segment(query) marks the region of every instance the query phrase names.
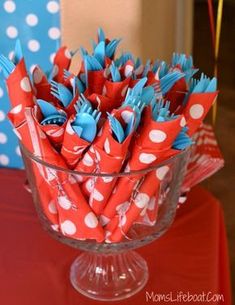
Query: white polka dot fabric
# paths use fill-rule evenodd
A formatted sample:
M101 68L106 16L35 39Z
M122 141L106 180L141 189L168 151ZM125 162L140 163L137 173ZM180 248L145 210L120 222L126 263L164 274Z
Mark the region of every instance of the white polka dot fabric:
M40 65L45 72L51 68L51 64L56 51L60 44L60 5L59 0L42 0L38 1L26 0L2 0L0 3L0 49L2 54L7 55L10 59L14 55L13 51L17 37L20 39L25 57L28 70L31 71L36 63ZM6 115L10 108L10 106L3 78L1 76L0 81L0 167L7 167L20 168L23 166L19 147L17 139L8 120L7 121ZM21 88L27 92L30 88L28 79L23 79L21 83ZM66 229L69 226L65 224Z

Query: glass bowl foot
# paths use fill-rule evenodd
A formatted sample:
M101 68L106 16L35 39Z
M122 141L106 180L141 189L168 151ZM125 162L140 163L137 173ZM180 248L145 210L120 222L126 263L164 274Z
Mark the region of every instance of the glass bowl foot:
M144 287L148 280L148 267L146 262L136 251L126 251L128 252L114 253L111 254L84 252L78 256L71 266L70 275L70 279L73 286L76 290L87 297L97 300L108 301L121 300L130 297L140 291Z

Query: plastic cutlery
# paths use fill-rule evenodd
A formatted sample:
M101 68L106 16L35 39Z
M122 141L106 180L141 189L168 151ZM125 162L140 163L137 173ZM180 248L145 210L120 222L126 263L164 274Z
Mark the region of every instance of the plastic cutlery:
M152 86L148 86L144 88L143 88L141 96L141 100L145 105L149 105L153 98L154 98L155 92L153 87Z
M51 115L47 117L43 120L41 122L42 125L55 124L60 126L64 124L66 121L66 117L62 115L58 114L54 115Z
M163 102L165 101L161 100L158 102L155 101L157 100L153 100L151 104L152 110L152 116L153 120L154 120L159 122L164 121L171 119L169 116L169 111L170 103L169 101Z
M131 90L130 93L132 93L132 95L141 95L142 93L143 88L147 81L147 77L144 77L140 79Z
M79 136L89 142L93 141L96 135L97 129L97 124L100 118L101 114L102 113L97 110L92 111L92 109L88 104L84 103L83 104L80 108L79 108L74 121L72 124L72 126Z
M82 127L77 125L74 125L72 126L74 130L79 137L81 137L83 130L83 128Z
M192 139L188 136L186 132L187 132L187 128L185 126L180 132L175 140L173 144L173 148L176 149L182 150L185 149L193 144L193 143Z
M86 98L83 94L81 94L78 101L75 106L74 106L77 113L80 112L84 112L86 109L84 110L85 105L87 105L88 109L87 107L88 110L90 108L91 111L89 112L92 112L92 106L89 100L87 99Z
M99 62L95 57L90 55L86 55L84 58L84 61L86 68L87 71L95 71L102 70L103 68L101 64Z
M128 52L124 53L120 56L120 57L115 60L116 67L117 66L123 66L128 60L132 60L134 63L134 59L132 54Z
M75 85L79 92L79 93L83 93L85 90L84 84L83 83L77 76L73 76L74 81L74 85ZM64 71L63 75L65 80L69 79L68 78L72 76L72 73L64 69Z
M14 53L14 62L15 64L19 63L19 61L23 58L23 54L21 44L19 39L16 40L16 41Z
M73 96L69 89L63 85L52 80L51 83L51 94L57 98L57 99L61 101L64 107L67 107L70 103L73 97Z
M41 99L38 99L37 102L38 106L39 106L44 117L47 118L48 116L55 115L61 115L65 117L66 117L66 116L65 112L64 115L56 109L56 107L51 104L50 103L45 101Z
M109 121L111 125L111 128L118 142L121 143L123 142L125 138L125 134L122 126L118 120L109 113L107 113Z
M106 42L102 41L98 43L94 50L94 55L95 59L99 62L102 67L104 66L105 54L105 43Z
M135 64L134 67L135 71L138 67L139 69L139 67L142 63L140 58L136 58Z
M110 70L113 82L120 82L121 80L121 76L119 71L117 67L116 67L114 62L113 61L110 67Z
M94 116L88 113L85 112L81 113L77 113L77 114L73 123L72 124L73 128L74 126L78 126L83 129L80 135L83 139L89 142L92 142L94 139L96 135L97 129L97 123L99 119L100 115L100 113L95 115Z
M106 45L105 49L105 53L107 57L112 58L115 52L117 47L121 40L122 39L115 39L113 40Z
M216 91L217 87L217 80L214 76L214 78L212 78L205 91L203 92L212 92Z
M102 28L99 28L98 31L98 40L99 42L104 41L105 41L105 34Z
M148 59L144 68L144 70L142 74L142 77L146 77L148 73L149 72L151 67L150 66L151 61L149 60Z
M135 128L135 123L134 125L135 121L135 117L133 112L133 116L132 114L131 118L127 124L125 131L125 137L127 137Z
M8 77L12 72L15 68L15 66L9 59L2 55L0 55L0 67L1 67L5 78L9 78Z
M83 58L87 55L88 55L88 53L86 49L82 47L81 46L79 50L80 52L80 53Z
M184 77L185 74L177 71L174 71L167 74L162 78L160 80L160 85L162 93L162 94L166 94L171 88L175 83L176 82L183 77Z

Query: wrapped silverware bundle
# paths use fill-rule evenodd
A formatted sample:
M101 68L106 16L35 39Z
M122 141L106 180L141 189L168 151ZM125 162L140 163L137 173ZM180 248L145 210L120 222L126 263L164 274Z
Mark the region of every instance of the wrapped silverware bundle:
M37 180L37 187L41 189L42 208L55 229L67 236L77 239L94 239L100 242L119 242L125 236L133 223L155 224L157 217L157 209L146 209L152 202L153 193L168 171L167 166L159 168L156 172L151 172L144 177L140 174L131 179L126 175L119 177L112 174L143 170L157 165L193 145L192 137L200 126L217 96L216 85L216 78L211 79L202 74L197 78L193 77L198 70L194 68L192 57L184 54L173 54L170 64L160 60L143 62L127 52L118 57L115 54L121 39L109 40L99 28L97 40L92 43L93 50L90 55L82 46L79 50L82 58L81 66L76 74L69 71L72 58L76 52L72 52L63 46L57 51L51 71L46 73L39 66L35 66L31 76L27 71L20 42L17 41L13 61L0 55L0 66L5 77L12 108L8 115L21 142L28 151L45 162L66 170L58 171L34 165L33 169ZM131 193L140 180L139 193L135 196ZM95 173L105 173L111 176L91 176ZM88 175L77 175L77 171ZM74 170L74 174L66 169Z

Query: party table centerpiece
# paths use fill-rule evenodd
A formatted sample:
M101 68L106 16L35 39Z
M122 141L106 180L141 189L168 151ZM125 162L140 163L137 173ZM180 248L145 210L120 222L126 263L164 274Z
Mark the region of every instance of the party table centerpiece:
M35 66L30 76L27 71L20 42L17 41L13 61L0 55L0 65L5 78L12 107L8 114L10 120L19 139L29 182L37 210L44 226L54 237L67 244L86 251L77 258L71 268L71 282L76 289L89 297L101 300L111 300L122 299L134 294L144 286L148 278L148 270L146 262L136 252L128 250L142 246L159 237L167 230L174 218L185 172L192 146L195 142L195 136L217 95L215 78L210 79L202 74L198 80L193 77L198 70L194 68L192 58L182 54L173 54L171 64L159 60L149 61L144 64L130 53L122 53L118 58L115 54L120 39L109 40L99 28L97 41L93 41L93 50L91 55L84 48L80 48L82 62L78 73L74 74L69 69L72 58L76 52L71 52L65 47L61 47L56 54L52 70L44 73L39 66ZM190 188L190 180L193 174L188 174L184 184L184 191Z

